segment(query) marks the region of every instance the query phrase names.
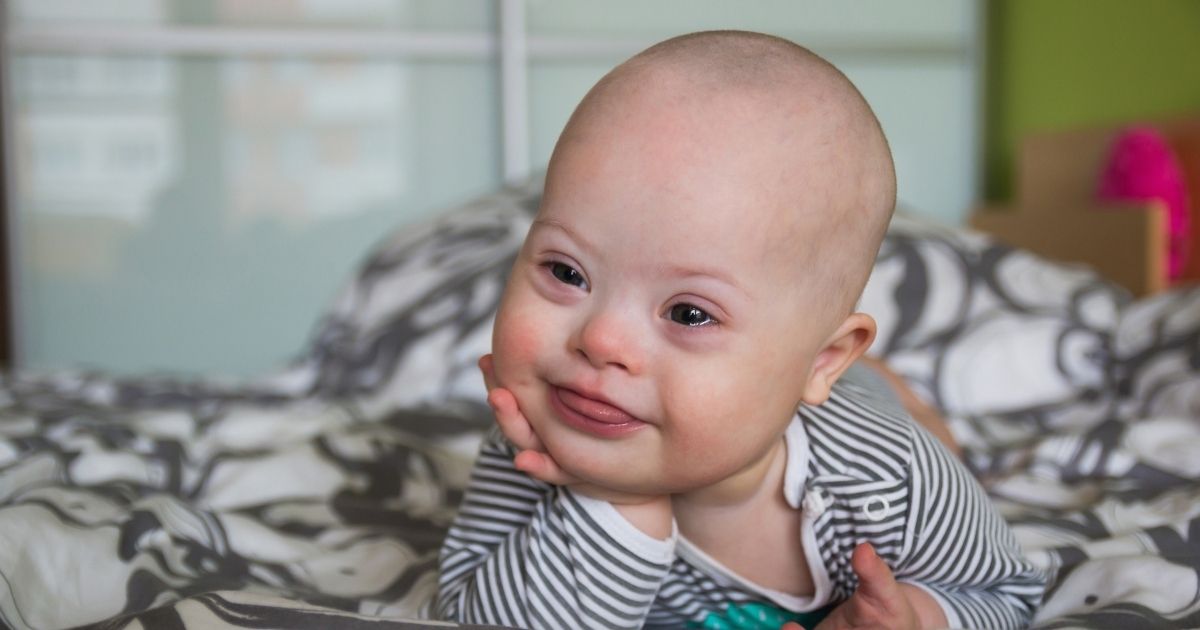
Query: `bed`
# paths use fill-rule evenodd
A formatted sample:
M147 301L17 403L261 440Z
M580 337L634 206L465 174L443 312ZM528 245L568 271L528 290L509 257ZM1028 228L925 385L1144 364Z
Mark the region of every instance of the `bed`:
M491 320L507 270L537 206L540 184L536 179L463 204L430 221L402 229L375 247L315 328L308 346L283 370L241 383L163 376L124 379L91 372L6 375L0 385L0 622L14 628L145 628L170 627L409 628L430 613L439 543L462 494L475 450L490 420L474 361L489 348ZM1057 575L1035 622L1038 628L1200 627L1200 290L1179 289L1139 300L1084 267L1055 264L977 233L900 216L890 230L861 305L881 324L874 352L945 413L973 468L1013 526L1030 559Z

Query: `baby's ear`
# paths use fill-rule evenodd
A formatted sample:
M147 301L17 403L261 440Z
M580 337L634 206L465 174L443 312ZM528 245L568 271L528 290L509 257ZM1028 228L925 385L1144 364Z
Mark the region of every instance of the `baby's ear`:
M876 323L870 316L863 313L850 314L825 343L814 358L809 377L804 389L803 402L810 405L819 405L826 401L833 385L844 372L868 349L876 334Z

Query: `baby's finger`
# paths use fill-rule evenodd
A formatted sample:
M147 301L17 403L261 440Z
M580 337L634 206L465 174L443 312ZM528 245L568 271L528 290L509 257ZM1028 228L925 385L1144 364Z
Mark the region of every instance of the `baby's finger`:
M781 626L780 630L806 630L798 622L790 621Z
M481 356L477 364L482 374L484 381L486 390L489 392L496 387L493 369L493 358L491 353Z
M887 606L897 598L903 598L902 594L891 570L887 565L876 553L870 543L862 543L854 549L851 560L852 567L859 579L859 585L857 593L876 603Z
M566 486L577 482L578 480L564 472L553 458L544 452L524 450L514 458L514 466L519 470L536 479L553 485Z
M495 414L497 422L502 432L518 449L542 451L544 447L528 421L520 411L515 398L510 391L503 388L495 388L488 395L488 402Z

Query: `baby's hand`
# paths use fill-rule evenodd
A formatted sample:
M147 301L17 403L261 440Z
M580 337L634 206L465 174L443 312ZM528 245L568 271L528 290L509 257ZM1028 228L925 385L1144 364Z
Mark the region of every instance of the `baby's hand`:
M859 586L854 595L835 609L817 626L816 630L884 630L930 628L944 628L947 622L940 608L930 595L918 587L897 582L888 566L875 552L870 544L864 543L856 547L851 558L851 565L859 579ZM797 623L789 622L780 630L804 630Z
M503 434L519 450L513 462L517 469L538 480L554 485L572 485L580 483L580 480L564 471L547 451L531 425L520 410L516 400L511 391L497 386L494 375L492 357L491 353L481 357L478 363L488 392L487 400L495 414L497 422Z
M665 538L672 530L671 504L669 495L643 495L627 493L586 482L564 470L547 450L530 423L520 410L512 391L496 386L491 354L481 357L479 364L488 392L488 401L494 412L501 431L518 450L513 462L516 469L535 479L554 485L571 487L575 492L614 504L620 513L641 530L658 538Z

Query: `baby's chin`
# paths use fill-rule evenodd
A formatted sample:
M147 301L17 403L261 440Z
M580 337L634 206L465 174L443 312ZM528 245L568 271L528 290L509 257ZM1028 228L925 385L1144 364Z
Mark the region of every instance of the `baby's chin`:
M653 451L653 436L641 435L628 439L611 441L582 435L569 428L558 425L552 420L533 423L548 452L566 473L586 483L620 493L655 496L672 494L687 489L669 486L663 483L667 477L661 469L662 458ZM640 432L654 431L654 427L649 426Z

